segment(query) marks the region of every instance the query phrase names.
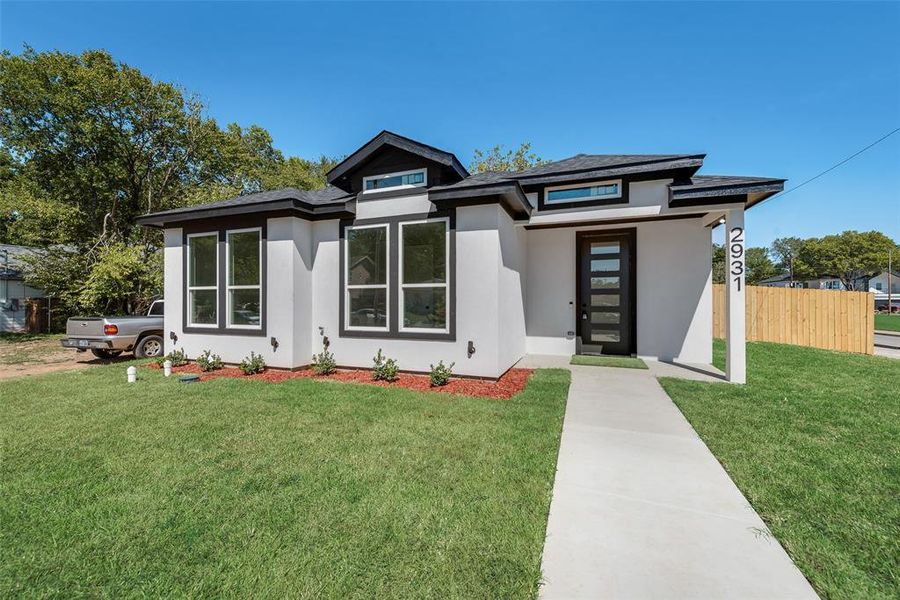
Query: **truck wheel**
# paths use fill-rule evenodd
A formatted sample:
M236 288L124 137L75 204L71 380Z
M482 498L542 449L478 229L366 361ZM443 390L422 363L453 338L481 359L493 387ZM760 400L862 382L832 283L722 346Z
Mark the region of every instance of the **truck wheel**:
M134 350L134 354L136 358L144 358L157 357L162 355L164 342L162 337L157 335L149 335L140 340Z
M95 349L90 350L94 356L98 358L106 360L114 358L122 354L122 350L113 350Z

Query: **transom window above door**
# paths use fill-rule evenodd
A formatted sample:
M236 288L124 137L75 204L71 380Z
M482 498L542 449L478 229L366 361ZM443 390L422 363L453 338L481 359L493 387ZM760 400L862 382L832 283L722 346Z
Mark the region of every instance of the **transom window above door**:
M621 188L622 184L621 180L616 180L587 184L580 184L547 188L545 198L545 204L563 203L609 199L621 198L622 194Z
M363 192L371 192L404 189L425 186L427 178L427 169L418 169L409 171L397 172L374 176L368 176L363 178Z

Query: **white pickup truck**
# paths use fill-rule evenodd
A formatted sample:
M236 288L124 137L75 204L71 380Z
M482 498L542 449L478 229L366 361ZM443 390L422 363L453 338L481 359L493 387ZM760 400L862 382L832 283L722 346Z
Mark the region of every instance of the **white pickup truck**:
M74 348L81 352L90 350L96 357L106 359L118 356L124 352L133 352L136 358L155 357L162 355L164 346L163 329L164 301L158 300L153 302L149 308L147 315L90 317L73 317L67 320L66 331L67 337L61 340L62 347Z

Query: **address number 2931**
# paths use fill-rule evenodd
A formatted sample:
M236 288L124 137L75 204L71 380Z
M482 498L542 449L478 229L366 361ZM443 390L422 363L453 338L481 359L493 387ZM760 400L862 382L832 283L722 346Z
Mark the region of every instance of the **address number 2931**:
M744 241L744 230L740 227L733 227L730 232L729 249L730 274L739 292L742 288L745 270Z

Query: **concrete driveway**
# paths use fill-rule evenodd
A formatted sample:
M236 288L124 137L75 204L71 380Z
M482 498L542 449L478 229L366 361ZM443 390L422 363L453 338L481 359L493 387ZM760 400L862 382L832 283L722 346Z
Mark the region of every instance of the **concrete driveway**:
M540 594L543 599L608 598L766 598L816 598L814 591L717 461L655 380L654 372L676 373L670 365L651 364L651 371L594 367L573 367L542 565L545 583ZM684 372L696 379L695 372Z

